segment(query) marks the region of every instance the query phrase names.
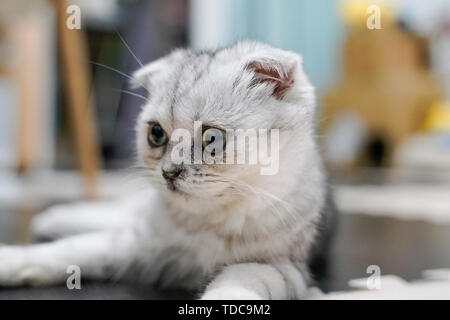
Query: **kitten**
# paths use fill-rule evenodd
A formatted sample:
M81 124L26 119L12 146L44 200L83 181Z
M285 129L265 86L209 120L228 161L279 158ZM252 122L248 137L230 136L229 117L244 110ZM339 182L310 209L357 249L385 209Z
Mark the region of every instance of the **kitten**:
M202 291L201 299L292 299L305 297L310 279L307 263L315 239L325 200L324 173L314 137L315 93L303 70L300 55L256 42L246 41L215 51L177 50L137 71L134 76L136 84L143 85L151 93L137 121L137 146L139 162L145 176L152 181L154 187L116 201L53 207L33 219L32 230L36 237L60 238L53 242L24 246L0 246L0 285L47 285L66 281L68 265L79 265L83 277L102 280L131 277L143 282L164 287L180 287ZM183 128L194 136L199 134L205 147L205 131L212 128L214 133L232 129L279 129L279 171L272 175L260 175L261 164L238 164L174 163L172 155L175 142L169 138L177 128ZM194 121L202 121L202 126L194 132Z

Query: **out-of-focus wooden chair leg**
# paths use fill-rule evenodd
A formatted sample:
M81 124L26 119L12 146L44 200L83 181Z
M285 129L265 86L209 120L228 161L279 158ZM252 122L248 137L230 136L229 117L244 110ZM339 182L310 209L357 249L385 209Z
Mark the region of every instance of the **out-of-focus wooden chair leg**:
M67 4L65 0L52 0L57 10L58 19L59 47L65 92L67 104L70 110L71 122L74 130L79 162L80 168L86 183L86 196L94 198L97 192L96 187L96 180L100 163L99 158L99 151L96 130L96 124L89 92L91 81L89 74L88 65L87 50L84 35L82 30L72 29L68 29L66 25L67 14L66 12Z
M39 94L42 88L39 84L39 60L37 53L34 49L36 42L33 33L35 31L30 28L19 26L17 31L16 44L21 54L20 62L14 70L13 75L17 82L19 95L17 137L17 172L21 174L25 173L29 168L33 166L33 145L36 141L34 135L36 126L35 119L36 112L39 112Z

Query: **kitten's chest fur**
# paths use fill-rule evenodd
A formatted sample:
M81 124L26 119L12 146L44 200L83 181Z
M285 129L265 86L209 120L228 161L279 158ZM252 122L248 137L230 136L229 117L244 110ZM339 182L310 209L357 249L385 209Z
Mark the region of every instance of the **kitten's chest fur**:
M253 207L248 204L240 210L232 207L226 210L218 211L204 215L194 215L168 205L152 217L152 234L156 234L163 244L158 250L160 262L160 276L158 280L168 285L172 282L180 283L180 280L190 278L189 286L196 286L223 266L231 264L248 262L271 263L290 261L305 261L314 236L314 228L305 220L283 221L267 207ZM178 277L169 279L167 275ZM261 210L258 212L249 212L252 210ZM167 268L172 269L168 273Z

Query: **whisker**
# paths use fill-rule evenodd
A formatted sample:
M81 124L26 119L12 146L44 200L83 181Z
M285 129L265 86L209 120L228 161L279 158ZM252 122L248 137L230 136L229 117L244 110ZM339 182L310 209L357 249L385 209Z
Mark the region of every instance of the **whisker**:
M294 221L299 218L291 210L297 208L289 203L264 190L250 185L242 181L224 176L215 174L210 174L210 176L219 177L228 180L229 183L234 185L238 187L243 187L250 191L264 201L270 206L271 206L277 215L279 220L286 225L286 219L284 219L275 205L275 203L279 203L282 207L289 215L290 218ZM270 199L276 202L268 201Z
M116 32L122 42L126 47L129 52L133 57L138 64L142 67L143 67L143 65L141 61L137 57L128 45L124 39L119 32L119 31L116 30Z
M148 102L149 102L151 101L144 96L136 93L135 93L131 91L121 89L117 89L111 88L111 90L118 92L127 93L125 94L130 94L130 95L138 97Z
M149 91L145 86L145 85L138 81L136 79L129 75L119 70L114 68L97 62L91 61L90 62L90 63L104 68L117 73L129 79L134 82L136 82L140 85L149 93L150 93Z

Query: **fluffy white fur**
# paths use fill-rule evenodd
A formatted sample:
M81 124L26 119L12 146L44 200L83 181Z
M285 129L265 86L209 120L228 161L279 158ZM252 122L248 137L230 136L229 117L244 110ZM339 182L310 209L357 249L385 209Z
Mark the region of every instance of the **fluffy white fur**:
M36 236L55 238L54 242L22 246L0 246L0 285L39 285L65 282L67 265L80 265L83 277L103 280L113 278L132 278L149 284L203 290L201 297L205 299L288 299L304 297L309 279L306 263L315 235L325 197L323 172L314 137L314 91L303 72L300 55L255 42L241 42L232 47L209 52L177 51L144 67L135 74L136 82L148 88L150 95L137 122L137 146L141 175L149 179L155 187L113 202L91 203L54 207L39 215L33 220L32 231ZM272 176L259 175L260 165L185 165L183 178L176 181L176 191L169 190L160 172L173 166L170 156L171 144L163 148L151 148L147 141L148 121L158 121L169 136L177 127L192 131L195 119L217 128L280 128L280 171ZM256 81L257 73L248 66L253 63L282 77L292 77L292 82L282 96L273 95L277 81Z

